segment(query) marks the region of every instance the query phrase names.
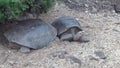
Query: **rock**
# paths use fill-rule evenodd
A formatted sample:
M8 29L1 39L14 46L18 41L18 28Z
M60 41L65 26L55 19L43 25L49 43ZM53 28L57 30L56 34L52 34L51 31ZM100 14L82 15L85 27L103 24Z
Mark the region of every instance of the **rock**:
M100 61L99 60L99 59L90 55L91 56L88 56L90 60Z
M70 60L68 61L79 64L79 66L80 68L82 64L81 60L73 56L68 56L67 55L66 60Z
M100 51L96 51L93 53L101 59L106 59L107 58L104 53L105 52Z
M68 53L65 51L57 51L52 53L51 52L52 57L55 57L53 58L57 57L61 59L64 59L65 57Z

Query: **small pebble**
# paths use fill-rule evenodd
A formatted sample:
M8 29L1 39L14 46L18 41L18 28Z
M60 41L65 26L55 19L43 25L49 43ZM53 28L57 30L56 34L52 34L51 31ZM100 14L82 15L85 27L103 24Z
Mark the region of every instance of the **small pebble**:
M66 54L69 54L65 51L57 51L53 53L51 53L52 57L55 57L53 58L57 57L61 59L64 59Z
M90 60L94 60L99 61L99 59L90 55L89 58Z

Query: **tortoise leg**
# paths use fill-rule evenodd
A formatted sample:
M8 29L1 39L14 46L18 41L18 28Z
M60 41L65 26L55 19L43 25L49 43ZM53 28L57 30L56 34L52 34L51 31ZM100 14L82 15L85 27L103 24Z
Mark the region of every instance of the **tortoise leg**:
M19 51L23 53L29 53L30 52L30 48L22 46Z
M72 28L71 30L70 28L72 36L72 37L74 41L75 32L75 28Z
M73 38L75 34L75 28L73 28L67 31L61 35L60 39L64 41L73 41Z
M60 40L64 41L68 41L72 40L72 34L63 34L60 38Z

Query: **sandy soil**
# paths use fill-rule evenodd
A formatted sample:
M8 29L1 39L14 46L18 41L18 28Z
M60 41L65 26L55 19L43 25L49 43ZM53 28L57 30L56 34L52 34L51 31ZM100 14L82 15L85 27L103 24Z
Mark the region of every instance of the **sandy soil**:
M1 43L0 46L0 68L120 68L120 15L117 14L113 12L103 12L95 14L88 13L82 12L77 11L69 9L69 8L62 4L63 5L57 6L57 5L50 11L46 14L43 14L39 17L41 18L47 22L51 22L50 23L56 19L57 18L64 15L72 17L78 20L80 23L84 31L86 31L86 37L87 35L90 39L90 42L88 43L70 42L65 41L61 41L57 38L46 47L43 48L38 50L33 50L31 53L27 54L20 53L18 50L8 48ZM101 54L96 54L96 52L100 52L99 51L103 53ZM105 58L102 58L103 57Z

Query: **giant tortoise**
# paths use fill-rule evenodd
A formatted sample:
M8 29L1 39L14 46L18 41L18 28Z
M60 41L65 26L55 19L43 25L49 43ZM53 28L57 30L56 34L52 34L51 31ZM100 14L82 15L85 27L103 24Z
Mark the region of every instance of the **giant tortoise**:
M63 16L55 20L52 24L56 29L57 31L57 35L60 39L64 41L64 40L69 41L78 41L83 42L87 42L90 40L86 37L85 39L84 32L81 27L79 22L76 20L68 16Z
M23 49L28 49L27 52L28 50L29 52L29 48L34 49L39 49L44 47L48 45L48 43L54 40L57 34L57 32L55 28L51 25L47 23L46 23L40 19L26 19L28 20L24 20L20 21L13 27L6 32L4 33L5 37L9 40L8 41L22 46L21 50L25 50L23 51L22 52L26 51L26 50Z

